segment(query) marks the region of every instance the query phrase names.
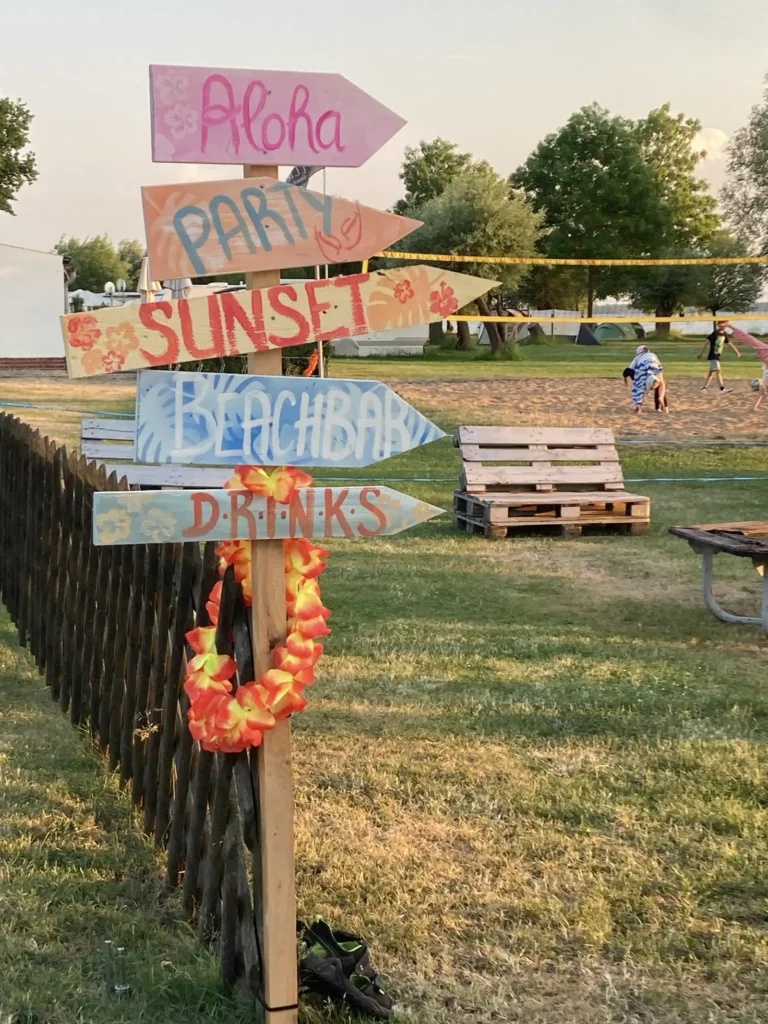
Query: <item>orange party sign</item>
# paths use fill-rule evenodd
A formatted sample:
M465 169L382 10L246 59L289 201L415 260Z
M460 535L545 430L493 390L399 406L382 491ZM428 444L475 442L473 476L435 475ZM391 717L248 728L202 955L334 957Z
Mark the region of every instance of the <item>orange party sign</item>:
M378 253L420 226L420 221L380 211L353 202L300 188L266 177L143 187L142 192L148 252L154 278L179 278L362 261Z

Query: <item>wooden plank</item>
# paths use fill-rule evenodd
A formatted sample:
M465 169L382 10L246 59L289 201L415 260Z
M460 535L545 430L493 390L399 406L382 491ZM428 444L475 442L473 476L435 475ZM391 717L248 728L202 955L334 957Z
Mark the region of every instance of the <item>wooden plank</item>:
M175 465L167 465L157 466L153 465L119 464L106 461L102 463L108 472L115 471L125 478L130 486L217 489L222 488L232 476L232 468L202 467Z
M90 460L114 459L134 460L136 451L135 443L117 442L87 441L83 440L80 445L80 449L83 455Z
M484 534L490 537L493 530L500 536L510 536L513 532L529 529L536 530L540 529L547 530L554 528L558 530L568 529L572 525L580 528L584 527L619 528L623 530L630 530L636 526L649 524L627 516L597 516L566 521L556 516L542 517L514 517L499 523L483 522L459 512L455 512L454 515L457 528L470 533Z
M133 549L132 583L130 608L126 622L125 694L121 727L120 748L120 776L121 786L125 787L131 779L133 768L133 747L137 693L137 675L141 644L149 638L140 633L143 613L143 604L147 587L146 573L149 550L148 546L136 545ZM93 550L98 550L94 545Z
M513 448L492 447L468 444L461 447L461 456L464 462L556 462L619 462L619 454L614 446L606 445L596 445L591 447L549 448L545 446L535 448L522 446Z
M221 292L206 297L101 309L91 312L65 315L61 319L69 376L75 378L239 354L251 354L311 342L321 342L409 325L441 321L493 287L498 282L417 264L404 268L268 287L253 291Z
M94 641L94 626L97 612L98 590L98 578L102 549L96 547L92 542L93 500L94 489L106 487L106 474L91 462L86 469L84 490L85 506L84 511L83 534L87 549L87 555L84 586L86 592L83 613L84 620L87 625L83 633L82 642L76 654L74 670L82 679L82 695L79 710L72 703L71 715L78 716L76 725L88 718L91 704L91 688L92 680L90 675L91 659Z
M264 736L261 746L250 755L252 773L258 786L259 834L258 855L253 854L254 917L261 950L261 998L266 1008L266 1024L298 1024L298 982L296 966L296 902L294 844L294 806L290 718L280 722ZM279 541L251 544L253 602L251 610L251 636L254 679L271 667L271 649L283 642L287 632L283 544ZM280 376L283 365L267 356L253 355L248 360L248 373ZM271 284L269 273L249 275L248 284L255 287ZM243 174L249 178L257 171L254 167L245 165Z
M190 705L188 697L182 690L179 697L179 706L181 726L175 765L176 780L167 851L166 885L174 890L178 885L184 848L185 829L192 778L192 764L195 745L187 725L187 715ZM210 620L206 606L206 599L218 575L218 557L215 553L213 544L208 544L201 559L199 545L191 545L195 559L195 584L193 590L194 609L188 617L188 628L207 626ZM187 646L186 650L187 660L195 653Z
M176 597L170 640L170 665L163 689L161 731L158 766L155 823L155 840L158 845L165 843L169 825L174 745L177 725L177 707L184 674L185 635L188 630L188 620L192 607L192 590L194 574L194 561L191 545L183 545L180 551L174 590Z
M150 65L150 83L153 161L157 162L225 164L240 163L263 164L266 156L273 164L321 164L325 166L357 167L362 165L405 124L404 120L341 75L326 73ZM259 166L258 175L269 175L267 166Z
M459 426L457 434L460 445L471 444L486 446L511 446L525 444L545 444L559 447L593 445L615 445L614 433L609 429L601 428L519 427L499 426Z
M494 492L478 495L467 495L458 490L454 494L469 497L472 501L490 505L563 504L572 500L579 503L603 503L608 501L613 503L631 501L649 501L648 497L634 494L623 491L576 491L570 492L564 490L541 494L528 491L518 492Z
M90 418L86 417L81 422L80 436L82 440L114 440L134 442L135 438L135 418Z
M736 533L716 532L703 528L686 527L676 527L670 529L670 533L688 540L698 550L707 548L715 552L729 553L738 557L745 557L757 559L764 561L768 561L768 544L756 538Z
M69 536L68 553L66 568L66 580L63 593L62 654L60 666L60 704L62 711L68 712L73 679L72 668L72 660L77 641L77 624L75 618L76 593L78 585L79 554L82 541L82 534L80 522L83 496L82 481L78 473L78 458L70 458L65 454L65 528Z
M444 437L445 433L384 384L376 381L294 377L248 376L239 374L155 371L140 371L137 386L136 460L140 462L221 465L253 464L328 467L364 467Z
M145 752L144 779L144 831L149 835L153 833L157 800L157 781L162 718L162 701L165 681L169 670L169 630L175 602L173 587L176 561L181 552L178 546L166 544L161 555L159 592L158 596L156 641L154 646L149 691L148 736Z
M553 484L604 484L612 482L620 485L624 482L620 464L610 463L605 465L593 466L535 466L529 467L497 466L487 467L476 464L465 464L464 471L468 488L479 485L490 486Z
M352 537L389 536L428 520L441 513L440 509L389 488L368 486L343 488L308 488L300 491L290 505L279 505L272 500L246 491L209 490L204 491L108 492L95 495L94 542L101 545L242 539L266 541L291 537Z
M262 175L246 180L200 181L142 187L142 199L148 251L153 276L159 279L195 277L366 260L422 225L420 221L381 211L329 195L313 192Z
M128 630L127 625L132 593L134 562L134 550L125 546L120 553L121 557L117 563L117 579L113 585L117 587L117 602L115 612L117 628L111 650L111 662L105 658L105 682L107 673L111 667L112 679L110 687L110 696L108 742L109 754L108 761L110 770L114 770L119 764L121 749L121 730L126 688L126 667Z
M132 802L137 807L144 801L144 753L147 740L149 694L153 647L156 643L156 612L160 588L160 567L161 551L165 554L166 548L151 544L147 548L147 560L145 566L141 616L139 623L140 648L136 672L136 688L132 729Z
M87 666L90 689L90 698L89 719L91 735L95 737L100 725L101 703L101 690L103 677L104 653L107 636L107 626L112 592L111 573L115 552L98 549L100 553L98 564L96 590L96 610L93 621L93 627L90 638L91 648L90 661ZM116 477L111 473L106 481L101 473L101 485L112 488L116 486Z
M71 677L70 719L73 725L79 725L83 714L84 687L85 679L81 669L81 653L85 644L85 638L92 626L92 619L87 618L86 611L88 600L88 566L90 554L94 547L88 528L92 520L89 507L93 497L88 493L88 466L82 455L76 463L78 506L75 528L78 535L78 557L75 571L76 575L73 599L73 618L74 622L73 641L69 663L69 673Z
M690 527L679 529L693 529L705 531L711 531L718 530L739 532L751 536L768 536L768 522L764 521L747 521L741 522L700 524Z

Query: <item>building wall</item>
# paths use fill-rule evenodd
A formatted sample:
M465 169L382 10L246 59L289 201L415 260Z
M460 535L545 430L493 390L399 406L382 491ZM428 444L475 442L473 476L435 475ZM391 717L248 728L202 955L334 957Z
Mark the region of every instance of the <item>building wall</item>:
M0 244L0 368L8 368L8 360L28 362L32 360L63 360L64 354L59 318L64 312L64 282L61 256ZM40 364L40 369L57 368L61 364L47 366ZM29 368L20 365L10 368Z

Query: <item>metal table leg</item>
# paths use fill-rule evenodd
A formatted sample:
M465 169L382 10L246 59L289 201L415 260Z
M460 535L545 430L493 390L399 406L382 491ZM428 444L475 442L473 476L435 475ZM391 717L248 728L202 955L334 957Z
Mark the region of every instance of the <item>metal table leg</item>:
M724 610L716 600L712 592L713 554L712 550L705 550L701 552L702 558L702 592L705 605L712 614L722 621L730 623L761 625L768 634L768 577L764 574L763 581L761 617L749 617L735 615Z

